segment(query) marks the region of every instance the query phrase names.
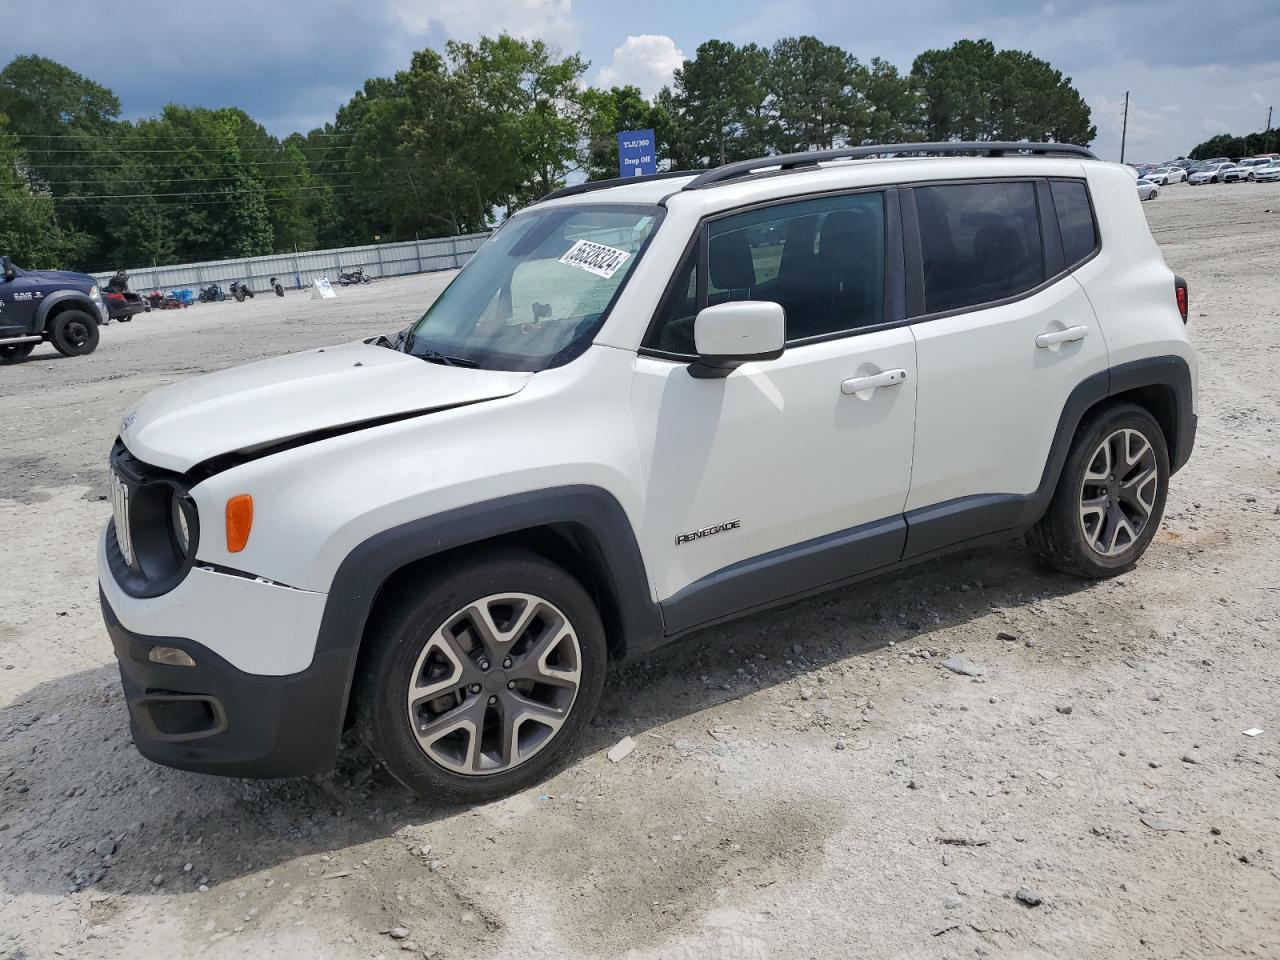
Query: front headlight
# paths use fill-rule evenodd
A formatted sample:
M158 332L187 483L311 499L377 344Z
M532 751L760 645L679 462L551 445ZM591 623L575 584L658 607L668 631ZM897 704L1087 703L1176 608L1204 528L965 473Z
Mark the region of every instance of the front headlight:
M98 287L96 285L91 288L89 292L89 296L92 300L99 301L101 300L101 295Z

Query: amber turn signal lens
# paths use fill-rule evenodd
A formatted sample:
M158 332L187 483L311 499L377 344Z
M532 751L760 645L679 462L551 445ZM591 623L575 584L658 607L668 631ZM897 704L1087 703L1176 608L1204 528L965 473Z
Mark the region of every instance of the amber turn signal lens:
M230 498L226 505L226 536L228 552L235 553L242 551L246 545L250 535L253 521L253 500L250 495L242 494Z

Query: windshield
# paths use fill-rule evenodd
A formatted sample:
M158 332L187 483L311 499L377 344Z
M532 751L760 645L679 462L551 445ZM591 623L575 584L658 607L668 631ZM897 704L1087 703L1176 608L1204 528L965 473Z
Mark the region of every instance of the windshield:
M597 205L559 206L517 214L505 223L481 248L409 332L403 348L409 353L439 362L504 370L537 371L570 361L588 345L629 276L662 215L662 208L646 205Z

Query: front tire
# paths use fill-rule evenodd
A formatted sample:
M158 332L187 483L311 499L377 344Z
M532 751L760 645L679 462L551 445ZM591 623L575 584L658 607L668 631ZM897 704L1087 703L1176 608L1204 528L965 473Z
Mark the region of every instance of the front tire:
M1028 543L1044 563L1058 570L1089 579L1107 579L1131 568L1144 553L1159 526L1165 504L1170 470L1167 443L1158 422L1144 409L1128 402L1108 407L1088 419L1077 432L1047 512L1028 535Z
M50 338L56 350L65 356L78 356L92 353L98 344L100 335L98 324L88 313L78 310L64 310L53 319Z
M604 629L595 605L581 585L564 570L531 552L507 550L479 553L469 559L439 566L421 582L408 585L375 615L369 630L370 655L357 678L356 723L371 750L401 783L425 797L465 803L490 800L524 788L540 780L579 737L594 714L603 690L608 657Z

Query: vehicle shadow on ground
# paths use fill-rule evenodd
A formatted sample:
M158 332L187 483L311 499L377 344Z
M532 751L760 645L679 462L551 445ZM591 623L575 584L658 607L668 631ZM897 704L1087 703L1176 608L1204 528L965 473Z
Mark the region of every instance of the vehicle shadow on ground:
M0 890L57 894L91 886L104 892L169 893L192 891L200 883L219 884L303 857L336 852L392 835L406 826L426 826L466 815L467 809L420 800L396 783L350 735L333 774L313 779L256 781L226 779L162 768L139 757L131 742L115 666L104 666L43 683L0 712ZM619 740L792 680L832 663L876 656L892 642L898 650L929 645L952 653L942 632L993 612L1090 589L1090 583L1043 571L1021 544L956 555L705 631L612 672L599 717L563 764L570 768Z

